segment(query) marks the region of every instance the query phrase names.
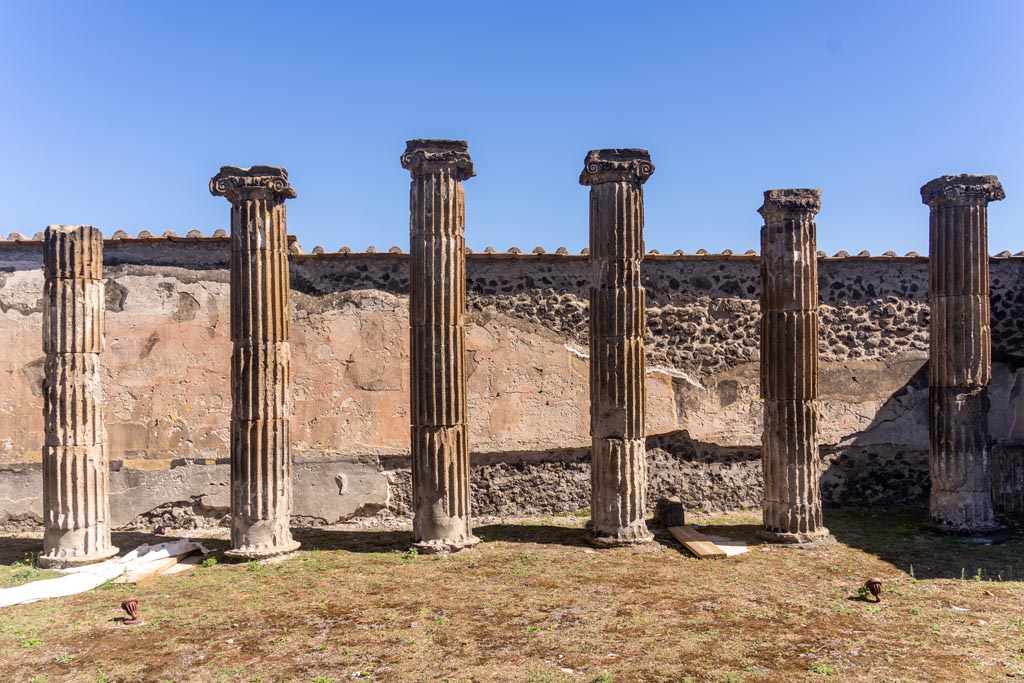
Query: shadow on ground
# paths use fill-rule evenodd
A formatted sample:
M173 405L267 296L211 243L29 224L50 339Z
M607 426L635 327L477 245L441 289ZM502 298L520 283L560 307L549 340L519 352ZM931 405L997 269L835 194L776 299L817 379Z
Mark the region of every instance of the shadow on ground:
M42 541L40 537L0 537L0 564L10 564L32 558L42 552ZM122 556L142 545L147 544L153 545L159 543L179 540L179 538L146 532L131 531L119 532L114 531L111 535L112 544L118 548L118 554ZM227 541L212 539L198 539L207 547L212 550L226 550L229 545Z
M926 529L927 515L922 509L831 509L825 511L825 523L838 542L871 554L920 579L932 579L937 578L1024 581L1024 533L1019 520L1006 519L1008 533L1005 542L993 545L981 545L968 539L949 534L939 534Z
M0 564L7 565L17 562L23 561L35 554L40 552L42 548L42 543L41 539L13 537L0 537Z
M322 550L364 553L382 553L408 550L413 544L413 534L409 529L385 530L372 528L360 529L324 529L307 527L293 529L293 537L300 542L302 550ZM493 524L477 527L474 532L482 542L498 542L552 544L568 546L588 547L583 528L533 523L518 524ZM0 564L9 564L23 560L42 551L41 538L0 537ZM133 532L113 532L112 539L121 556L141 545L176 540L176 538L153 533ZM198 538L208 549L221 553L229 548L229 542L224 539Z
M413 542L411 530L351 529L322 529L310 527L293 529L293 537L302 544L302 550L337 550L361 553L379 553L408 550Z
M761 525L753 524L721 523L723 524L710 524L706 526L700 526L699 529L702 533L712 536L720 536L731 540L742 541L749 545L759 545L762 541L758 538L758 533L761 529Z
M496 542L554 544L572 547L591 547L587 540L586 531L583 527L562 526L554 524L490 524L479 527L474 530L475 535L483 542Z
M995 545L981 545L953 535L937 534L926 529L926 511L917 508L873 509L826 509L825 522L839 544L866 552L920 579L968 579L1024 581L1024 520L1011 518L1002 520L1007 526L1006 541ZM359 553L383 553L408 550L414 540L410 530L297 528L292 531L304 550L341 551ZM588 548L586 533L582 527L550 523L490 523L474 529L482 543L506 542ZM41 551L41 538L0 537L0 566L30 559ZM759 524L730 522L726 517L720 524L713 521L700 529L706 533L757 545ZM140 545L176 540L169 536L134 531L112 533L112 539L122 555ZM651 520L650 526L658 543L682 552L686 552L670 533ZM230 547L227 539L204 539L200 541L211 550L222 552Z
M293 530L293 537L302 543L303 550L340 550L350 552L379 552L404 551L410 548L413 542L413 536L411 530L349 529L325 529L308 528ZM583 528L549 524L525 523L521 524L489 524L476 527L473 532L483 543L498 542L552 544L571 546L588 547Z

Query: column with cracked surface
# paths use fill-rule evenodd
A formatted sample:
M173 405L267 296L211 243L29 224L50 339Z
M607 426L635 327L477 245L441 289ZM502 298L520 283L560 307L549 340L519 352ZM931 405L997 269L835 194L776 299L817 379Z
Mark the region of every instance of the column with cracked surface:
M410 354L412 472L415 546L423 552L451 552L475 545L479 540L473 535L470 511L469 458L467 415L465 301L465 209L463 181L475 175L466 142L449 140L410 140L400 162L411 174L410 201Z
M39 566L53 568L75 566L101 561L115 555L118 549L111 544L108 491L109 476L100 359L104 344L104 284L102 278L103 241L99 230L91 226L50 225L44 233L44 272L43 347L45 355L44 396L45 443L43 449L43 505L44 527L43 552L38 559Z
M992 498L992 453L988 425L988 403L987 388L991 375L991 345L987 203L1004 199L1005 193L997 177L989 175L952 175L934 179L921 188L922 201L930 207L929 301L931 310L930 329L930 467L931 487L929 507L931 525L948 532L975 533L990 531L1000 527L994 518Z
M589 151L579 183L590 188L590 381L592 446L591 457L591 519L589 529L591 543L603 547L638 544L654 540L646 525L645 356L643 339L646 328L645 290L641 281L644 216L643 185L655 170L646 149L606 149Z
M233 345L231 364L232 411L230 445L231 517L231 548L225 555L234 560L260 559L293 551L299 547L290 532L292 469L290 446L290 285L285 200L297 197L284 168L265 166L246 168L225 166L210 180L210 192L215 196L224 196L231 204L230 275L231 334Z
M820 211L820 189L776 189L766 191L759 212L765 221L761 231L761 374L760 387L763 404L762 464L764 477L763 522L762 537L772 542L797 545L815 545L830 541L829 530L823 526L820 487L820 462L817 443L818 343L819 320L815 215Z

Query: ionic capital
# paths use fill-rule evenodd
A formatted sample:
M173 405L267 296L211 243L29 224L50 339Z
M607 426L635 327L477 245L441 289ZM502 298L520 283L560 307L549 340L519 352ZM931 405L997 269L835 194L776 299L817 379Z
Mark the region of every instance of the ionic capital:
M1006 196L1002 186L997 177L993 175L982 175L961 174L943 176L930 181L921 188L922 202L930 206L951 205L985 204L989 202L1002 200Z
M764 204L757 210L767 222L771 220L800 219L812 219L821 209L821 189L814 189L798 188L796 189L774 189L764 191Z
M286 168L257 165L250 168L243 168L232 166L222 166L218 174L210 180L210 193L215 196L223 196L232 202L245 198L263 195L284 199L291 199L297 197L297 193L289 183Z
M579 181L581 185L589 186L612 182L628 182L642 184L654 173L655 168L646 149L603 149L589 151L584 161L585 167L581 173Z
M447 170L458 180L465 180L476 175L474 169L472 160L468 152L467 141L418 139L407 141L407 148L401 157L401 166L410 172L412 178Z

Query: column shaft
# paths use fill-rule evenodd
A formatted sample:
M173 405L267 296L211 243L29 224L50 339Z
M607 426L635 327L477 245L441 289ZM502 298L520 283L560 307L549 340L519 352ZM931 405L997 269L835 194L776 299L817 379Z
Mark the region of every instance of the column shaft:
M930 329L930 518L937 528L958 532L983 532L996 528L992 501L992 455L988 424L987 386L991 377L991 345L987 227L987 203L1005 198L1000 182L993 176L942 176L921 187L922 201L930 207L929 301L931 310Z
M297 196L287 180L287 171L278 167L257 166L247 169L224 167L210 182L211 194L225 196L231 203L231 259L230 277L232 357L231 362L232 408L230 443L232 546L226 555L239 560L262 558L289 552L298 548L290 533L292 463L290 449L290 388L291 374L289 293L290 287L285 200Z
M591 542L602 547L648 542L654 538L646 526L645 357L643 338L646 328L645 290L640 277L644 250L643 234L644 220L643 184L655 170L645 149L612 149L589 151L579 183L590 187L590 382L592 447L591 456Z
M102 278L102 235L95 227L50 225L44 233L44 269L45 273L43 318L45 443L43 449L43 494L44 528L43 553L39 559L40 566L55 567L80 565L103 560L117 553L110 540L107 457L100 356L103 349L104 284Z
M794 544L815 544L829 539L828 530L823 526L820 493L820 462L817 445L818 343L818 301L815 215L820 208L820 191L807 189L766 190L760 212L765 221L761 234L762 291L761 300L761 394L764 404L764 425L762 437L762 461L764 478L763 525L762 536L770 541Z
M427 552L449 552L475 545L470 512L469 459L467 420L465 304L465 205L462 181L475 175L465 141L415 140L409 141L400 163L411 173L410 202L410 343L411 443L415 546Z

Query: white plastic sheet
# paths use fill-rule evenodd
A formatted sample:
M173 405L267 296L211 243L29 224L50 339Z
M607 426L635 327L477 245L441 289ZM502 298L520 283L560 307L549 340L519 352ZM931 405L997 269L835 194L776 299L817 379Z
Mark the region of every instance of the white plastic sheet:
M745 542L724 537L711 535L705 533L705 536L721 549L726 555L730 557L749 552L749 548Z
M142 545L122 557L113 558L100 563L62 570L65 575L57 578L32 582L19 586L0 590L0 607L29 603L47 599L72 595L88 591L102 584L125 574L129 577L146 575L148 571L172 557L183 557L198 551L204 554L210 552L199 543L182 539L154 545Z

